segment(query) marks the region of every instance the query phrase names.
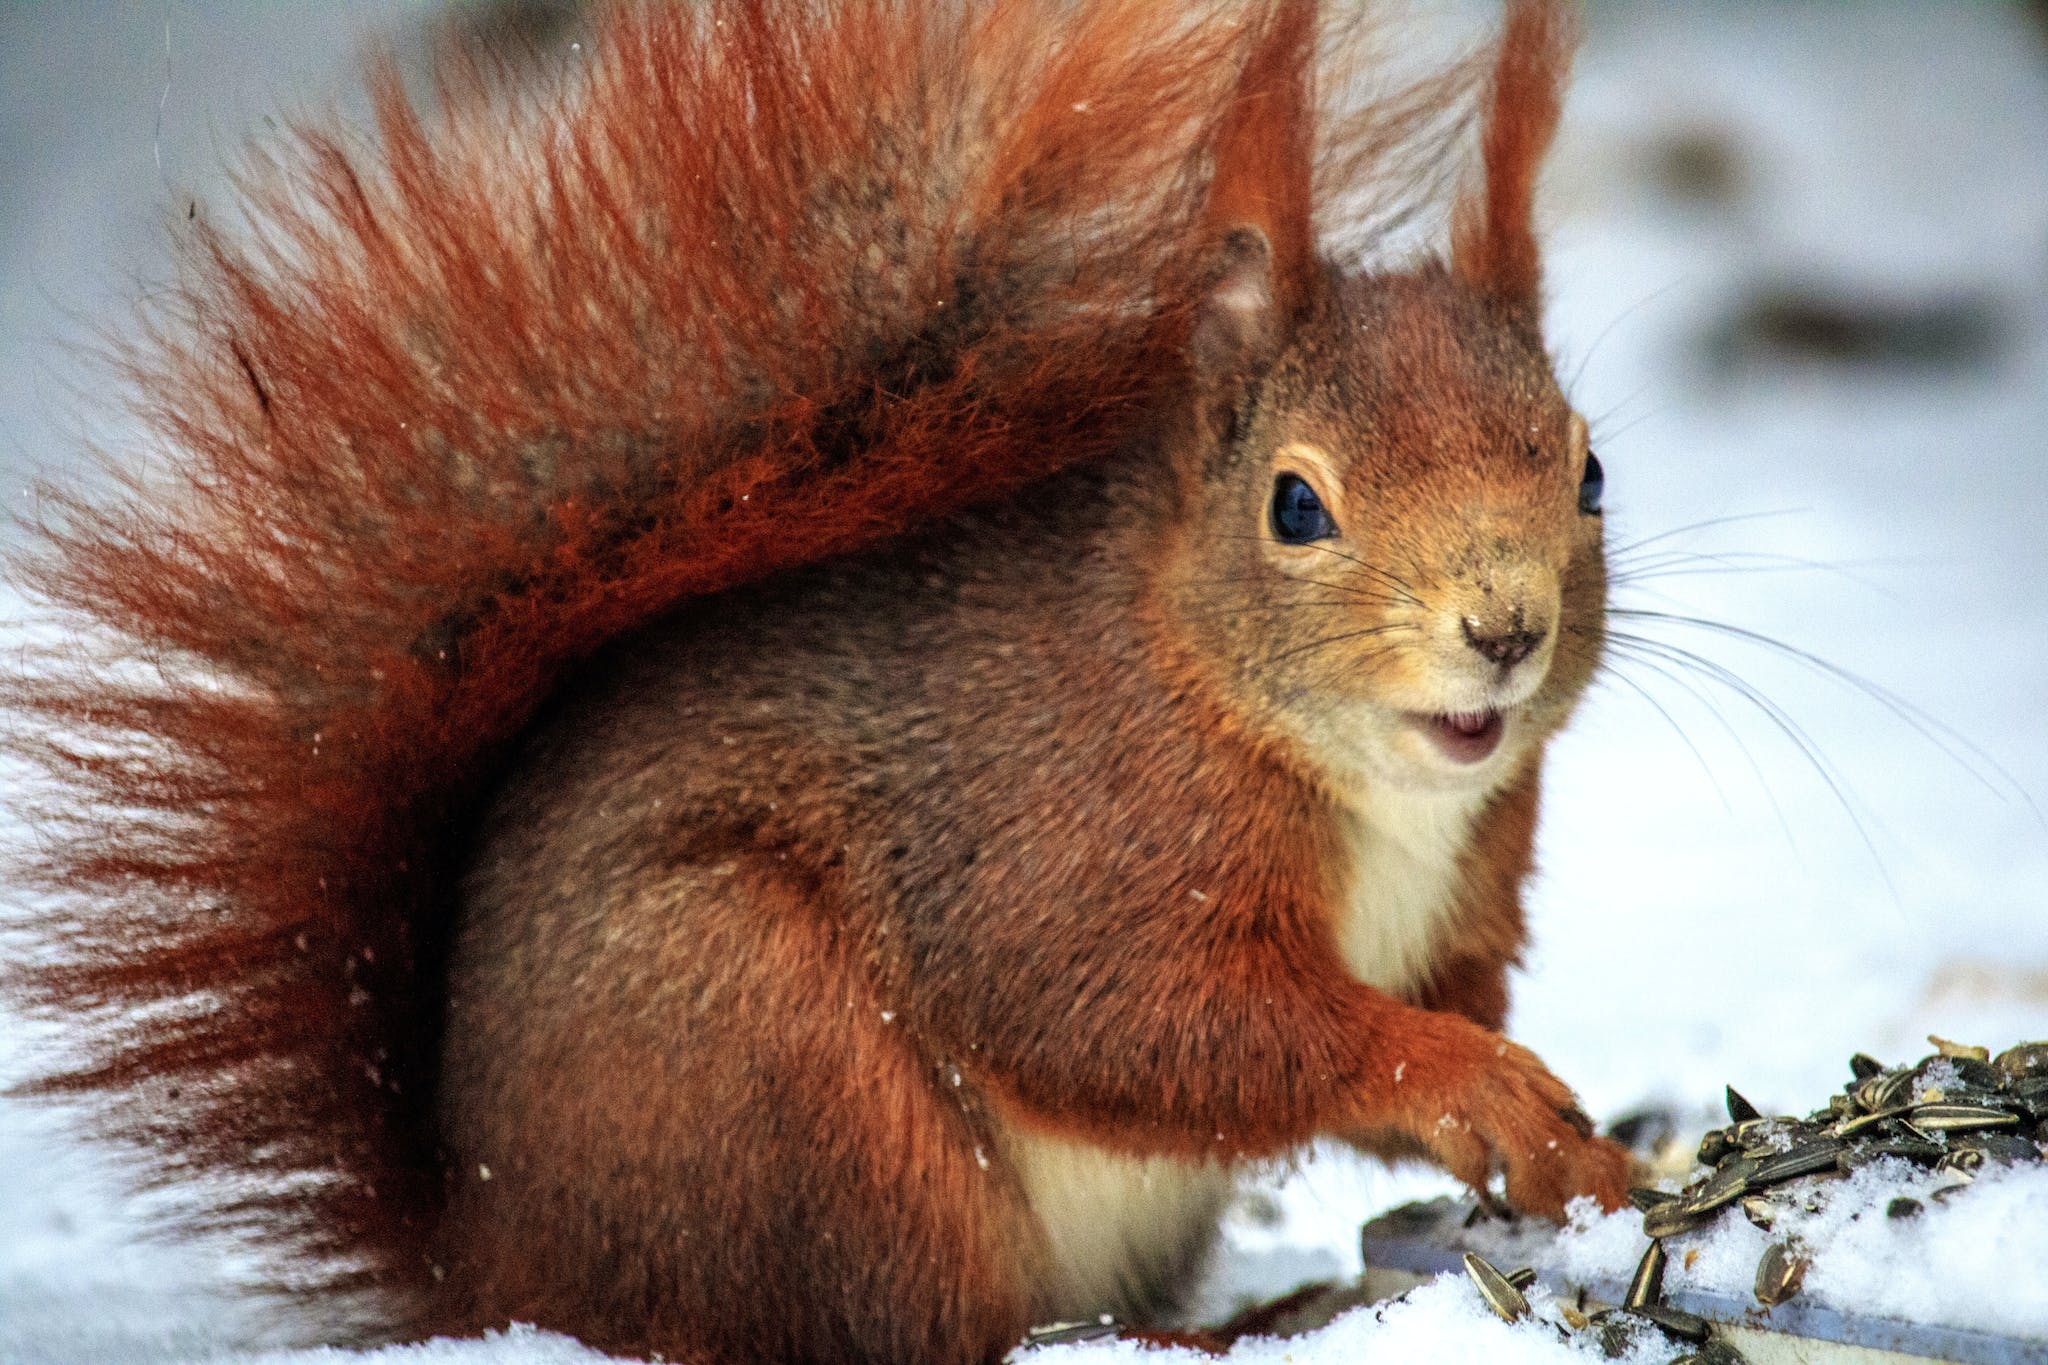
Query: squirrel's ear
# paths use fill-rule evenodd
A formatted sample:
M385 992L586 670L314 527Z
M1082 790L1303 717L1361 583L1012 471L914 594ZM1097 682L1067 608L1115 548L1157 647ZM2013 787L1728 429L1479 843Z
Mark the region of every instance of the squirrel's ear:
M1459 201L1453 223L1452 267L1457 274L1512 309L1534 318L1539 306L1540 262L1531 218L1535 177L1555 130L1576 33L1571 14L1565 0L1510 0L1490 82L1482 134L1483 185Z
M1219 244L1206 279L1207 288L1198 302L1190 337L1189 360L1197 377L1209 385L1258 375L1273 361L1281 343L1281 319L1275 296L1272 246L1260 229L1242 225L1228 232Z
M1316 262L1312 219L1315 128L1313 86L1317 25L1315 0L1276 0L1261 18L1228 105L1214 133L1214 156L1205 214L1205 229L1216 245L1196 326L1194 360L1206 374L1258 366L1306 306Z

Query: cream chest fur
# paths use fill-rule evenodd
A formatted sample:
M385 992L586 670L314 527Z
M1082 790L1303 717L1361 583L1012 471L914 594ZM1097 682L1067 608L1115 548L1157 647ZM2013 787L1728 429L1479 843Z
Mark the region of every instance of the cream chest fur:
M1124 1316L1154 1306L1188 1276L1207 1248L1232 1187L1229 1173L1217 1166L1157 1158L1140 1159L1013 1127L1004 1134L1004 1150L1044 1231L1052 1262L1051 1281L1041 1287L1039 1314L1053 1320L1091 1320L1103 1312ZM1334 928L1340 952L1355 977L1379 989L1398 994L1419 984L1432 964L1436 944L1453 906L1461 854L1485 794L1423 795L1387 794L1368 811L1349 807L1342 816L1351 850L1350 883Z

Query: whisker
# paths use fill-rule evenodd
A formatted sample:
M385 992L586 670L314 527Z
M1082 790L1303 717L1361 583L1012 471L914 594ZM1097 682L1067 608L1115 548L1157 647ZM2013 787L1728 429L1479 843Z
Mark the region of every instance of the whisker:
M1189 613L1176 619L1201 620L1238 615L1259 615L1315 607L1327 608L1357 607L1358 599L1347 598L1338 600L1304 601L1259 604L1253 603L1235 607L1223 607Z
M1583 379L1587 366L1600 347L1622 323L1650 304L1666 296L1683 282L1674 279L1645 295L1618 313L1594 338L1580 357L1569 382L1561 387L1567 392L1574 390Z
M1722 526L1810 512L1811 508L1793 507L1734 514L1693 522L1608 549L1609 560L1679 536Z
M1318 542L1309 542L1304 545L1290 545L1290 548L1310 548L1329 554L1354 566L1356 570L1371 579L1376 579L1404 596L1407 602L1420 608L1427 605L1414 594L1419 590L1388 570L1348 553ZM1264 544L1282 545L1287 543L1267 535L1230 535L1222 538L1248 540Z
M1324 637L1289 648L1269 657L1267 663L1272 664L1301 653L1325 647L1346 640L1379 635L1401 630L1419 630L1417 626L1407 623L1393 623Z
M2029 792L1995 758L1964 735L1892 691L1815 654L1755 630L1688 614L1627 608L1609 608L1609 616L1631 620L1652 621L1702 630L1771 650L1861 694L1878 703L1941 752L1988 791L2005 801L2015 795L2042 822L2042 813ZM2005 784L2004 791L1982 771L1987 769ZM1983 770L1964 759L1957 748L1983 765Z
M1898 559L1823 560L1779 553L1738 551L1706 552L1666 549L1647 554L1611 555L1607 558L1610 586L1624 586L1656 578L1678 576L1704 576L1806 570L1831 573L1893 600L1898 600L1890 589L1852 570L1908 565L1910 560Z
M1598 418L1588 420L1589 445L1597 447L1610 445L1627 432L1659 413L1660 409L1652 408L1639 413L1616 426L1608 426L1615 414L1642 397L1653 385L1647 381Z
M1353 572L1361 573L1369 579L1378 581L1391 588L1413 605L1419 607L1425 606L1414 587L1390 571L1360 558L1329 546L1317 544L1313 547L1347 562L1354 566Z
M1661 716L1665 722L1692 754L1701 770L1715 790L1724 808L1732 815L1735 809L1727 793L1700 750L1669 710L1665 707L1643 686L1616 669L1607 669L1595 680L1602 683L1611 682L1626 686Z
M1845 778L1793 716L1776 702L1726 666L1681 646L1640 636L1612 632L1610 639L1650 653L1661 660L1696 672L1749 702L1796 748L1827 787L1852 824L1896 904L1903 903L1869 829L1865 814L1852 800Z
M1356 600L1380 604L1393 604L1397 600L1382 593L1347 584L1289 574L1279 574L1288 582L1343 593ZM1271 576L1267 574L1246 574L1220 578L1187 580L1188 586L1204 587L1209 586L1270 585Z
M1639 647L1636 637L1620 634L1609 638L1617 656L1638 667L1646 669L1683 690L1714 718L1741 756L1754 777L1790 847L1798 849L1799 843L1791 823L1759 761L1739 730L1712 696L1654 654Z

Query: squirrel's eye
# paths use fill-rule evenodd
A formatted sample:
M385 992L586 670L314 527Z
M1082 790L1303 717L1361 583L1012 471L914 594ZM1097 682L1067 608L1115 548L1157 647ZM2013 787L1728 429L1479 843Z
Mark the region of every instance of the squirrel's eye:
M1602 466L1596 455L1588 451L1578 495L1578 506L1581 513L1588 515L1600 515L1604 485L1604 474Z
M1272 528L1278 539L1285 543L1302 544L1337 535L1337 527L1318 496L1306 481L1294 474L1287 473L1277 476L1271 506Z

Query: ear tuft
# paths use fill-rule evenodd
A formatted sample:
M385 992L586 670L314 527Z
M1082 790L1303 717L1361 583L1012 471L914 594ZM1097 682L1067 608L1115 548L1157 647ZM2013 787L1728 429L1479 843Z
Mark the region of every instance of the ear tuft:
M1566 0L1510 0L1493 68L1482 133L1483 186L1459 202L1454 220L1452 262L1455 273L1515 311L1534 317L1540 305L1540 261L1531 218L1535 179L1556 127L1577 30Z
M1243 232L1258 240L1265 296L1283 326L1304 311L1315 267L1315 240L1312 220L1315 143L1314 69L1318 28L1315 0L1275 0L1261 16L1229 105L1215 132L1214 167L1208 193L1207 226L1221 244L1222 253L1243 267L1250 237L1233 242Z

